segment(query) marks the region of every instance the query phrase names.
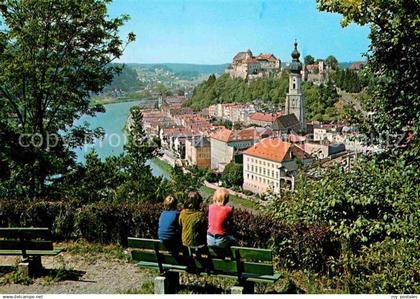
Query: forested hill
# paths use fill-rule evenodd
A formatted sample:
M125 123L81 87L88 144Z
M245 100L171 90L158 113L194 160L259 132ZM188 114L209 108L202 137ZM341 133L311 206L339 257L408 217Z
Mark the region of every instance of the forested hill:
M265 101L270 101L276 103L280 103L285 97L288 85L288 76L283 74L281 78L267 78L254 80L249 83L239 78L235 79L231 79L228 75L225 74L216 79L214 75L210 76L207 81L205 81L198 85L194 90L192 98L188 104L194 109L197 110L207 107L212 104L218 103L241 102L249 102L258 99Z
M137 71L131 67L127 65L124 65L121 73L117 75L115 75L112 82L104 88L103 92L108 93L114 90L120 90L124 92L133 92L138 90L141 89L142 85L138 77Z
M128 65L134 69L141 68L153 69L157 68L161 69L165 69L172 72L180 78L189 80L202 75L217 74L223 74L225 69L229 66L229 64L207 65L194 64L172 63L143 64L133 63Z
M223 75L217 78L212 74L208 79L197 86L194 90L192 99L186 104L196 110L200 110L216 103L240 103L251 102L255 100L261 100L265 102L274 103L278 107L284 106L288 85L288 72L283 72L280 78L266 78L254 80L248 83L240 78L232 79L227 75ZM339 112L336 107L339 97L333 82L329 81L324 85L318 86L311 83L303 83L303 91L305 98L305 103L306 115L309 120L326 121L334 120L339 118Z

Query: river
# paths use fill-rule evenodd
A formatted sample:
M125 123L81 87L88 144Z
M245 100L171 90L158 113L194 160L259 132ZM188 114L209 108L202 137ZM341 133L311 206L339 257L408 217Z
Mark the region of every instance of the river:
M105 159L106 157L120 155L123 151L123 145L127 142L127 138L123 130L131 107L144 103L144 101L140 100L138 101L124 102L104 105L106 110L106 113L99 113L94 116L83 116L75 122L75 125L79 125L85 122L89 123L91 128L96 128L101 127L105 130L105 135L103 139L97 141L93 144L88 144L83 147L76 150L77 158L79 162L84 163L85 159L85 154L94 149L95 149L101 159ZM152 161L148 161L154 176L162 176L167 178L169 175L160 167Z

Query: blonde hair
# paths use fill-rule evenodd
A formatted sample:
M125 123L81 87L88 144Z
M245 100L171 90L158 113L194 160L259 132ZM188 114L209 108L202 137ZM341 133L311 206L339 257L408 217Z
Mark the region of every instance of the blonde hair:
M177 205L177 200L172 196L167 196L164 200L163 205L165 210L171 210L176 209Z
M217 205L225 205L228 203L229 199L229 193L227 189L223 188L220 188L216 190L213 196L213 203Z

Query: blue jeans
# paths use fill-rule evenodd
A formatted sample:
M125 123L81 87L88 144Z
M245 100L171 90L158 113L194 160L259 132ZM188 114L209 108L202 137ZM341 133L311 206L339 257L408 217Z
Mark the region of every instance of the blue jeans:
M213 247L226 248L231 246L235 244L236 243L236 239L233 236L229 235L215 235L207 234L207 245Z

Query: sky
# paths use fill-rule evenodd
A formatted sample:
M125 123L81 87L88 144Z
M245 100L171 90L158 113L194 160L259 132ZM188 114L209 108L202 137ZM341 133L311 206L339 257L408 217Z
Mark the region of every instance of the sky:
M325 58L329 55L333 55L341 62L355 61L363 59L362 54L367 51L369 43L368 37L369 28L353 24L345 28L340 25L341 15L317 11L315 0L114 0L109 6L109 17L115 17L122 14L128 14L131 18L120 30L121 37L125 38L130 31L137 35L136 41L128 46L120 61L126 63L179 63L212 64L230 63L237 52L251 49L255 55L262 53L272 53L283 61L291 61L290 54L293 49L294 40L297 39L302 57L309 54L317 58Z

